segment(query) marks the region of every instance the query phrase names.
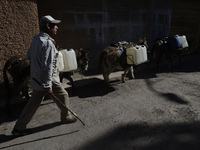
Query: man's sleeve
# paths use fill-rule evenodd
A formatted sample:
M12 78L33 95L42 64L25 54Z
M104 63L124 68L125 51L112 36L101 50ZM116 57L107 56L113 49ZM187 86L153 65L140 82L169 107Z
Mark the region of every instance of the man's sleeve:
M44 47L44 49L42 51L42 55L41 70L41 83L44 89L51 89L52 87L52 69L53 59L54 53L53 48L51 42L52 41L48 41L48 43L46 47Z

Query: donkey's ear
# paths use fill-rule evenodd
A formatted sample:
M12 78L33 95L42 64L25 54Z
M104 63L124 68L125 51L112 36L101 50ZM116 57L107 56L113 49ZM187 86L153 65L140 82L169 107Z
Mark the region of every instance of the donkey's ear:
M141 40L141 38L139 34L138 36L138 40Z
M90 49L88 48L86 49L85 50L85 51L87 55L90 51Z
M79 50L75 49L76 56L79 57L80 53L79 55Z
M143 39L146 40L146 36L145 34Z

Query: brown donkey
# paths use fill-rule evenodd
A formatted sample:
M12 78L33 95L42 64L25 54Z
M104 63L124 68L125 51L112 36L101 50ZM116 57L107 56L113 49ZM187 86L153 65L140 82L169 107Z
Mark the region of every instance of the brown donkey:
M28 92L29 86L30 68L30 63L28 59L23 56L18 55L10 58L5 64L3 69L3 73L4 85L6 93L6 99L5 97L6 103L6 109L9 115L10 113L10 112L9 108L11 100L15 93L18 92L22 91L22 95L26 97L26 99L28 99L30 98ZM13 84L11 85L9 79L11 79ZM10 76L11 78L8 77Z
M133 67L132 65L126 65L128 64L122 65L120 55L116 47L111 46L107 46L100 55L98 70L99 73L102 66L102 72L105 82L105 83L108 87L110 84L109 76L111 72L113 72L115 69L120 70L124 70L124 73L122 75L122 79L121 79L123 83L125 82L125 78L128 72L130 71L131 77L133 79L135 78L134 74ZM144 45L148 48L146 38L145 36L143 39L139 37L139 39L137 43L135 44L132 43L132 45Z

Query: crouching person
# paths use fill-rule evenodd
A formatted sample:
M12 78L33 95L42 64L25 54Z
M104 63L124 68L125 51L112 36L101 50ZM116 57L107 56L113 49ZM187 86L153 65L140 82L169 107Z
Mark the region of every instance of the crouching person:
M12 132L13 136L14 135L22 136L27 134L26 126L30 122L36 111L39 107L46 94L47 95L55 95L63 104L69 108L69 97L67 92L61 84L59 76L58 63L58 52L55 47L53 37L56 35L58 28L57 24L61 22L60 20L56 20L48 15L44 16L40 19L40 33L33 38L31 46L27 53L27 56L30 60L31 88L32 86L33 91L31 99L29 100L16 123ZM68 111L64 107L60 107L58 103L56 103L61 111L60 117L62 123L72 123L78 120Z

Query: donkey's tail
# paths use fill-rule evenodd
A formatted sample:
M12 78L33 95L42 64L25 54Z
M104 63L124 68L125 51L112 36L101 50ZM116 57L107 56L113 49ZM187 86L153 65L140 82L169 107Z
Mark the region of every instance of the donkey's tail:
M5 98L6 102L6 106L8 110L8 108L10 103L11 96L11 92L10 94L11 90L10 83L8 77L7 72L11 66L10 67L10 63L11 62L7 61L4 66L3 71L3 75L4 85L6 93L6 100Z
M7 92L7 88L9 91L10 87L10 84L8 79L7 70L8 70L10 66L9 61L7 61L4 66L3 71L4 87L5 86Z

